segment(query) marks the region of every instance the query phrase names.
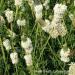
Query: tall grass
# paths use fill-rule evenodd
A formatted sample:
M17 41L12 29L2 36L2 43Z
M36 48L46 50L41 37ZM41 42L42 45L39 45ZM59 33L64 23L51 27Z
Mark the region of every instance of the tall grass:
M75 16L75 7L73 5L73 0L50 0L49 6L49 10L45 10L44 8L43 13L43 19L49 19L49 15L53 16L53 8L56 3L65 3L68 7L68 9L64 17L64 21L68 31L69 32L65 35L67 36L61 37L59 35L59 37L55 39L51 38L51 36L43 31L40 24L36 22L35 15L31 9L27 1L23 0L23 4L22 4L21 8L17 7L15 7L14 2L14 0L0 0L0 15L2 15L3 16L5 20L5 24L3 26L0 22L0 75L51 75L51 72L44 72L47 71L52 71L61 70L66 71L64 70L68 71L69 67L69 65L67 65L71 62L74 62L75 60L74 56L70 57L70 59L71 59L69 63L64 63L60 60L60 56L59 54L60 50L65 42L66 44L67 42L67 45L73 52L75 48L75 29L73 25L72 26L72 22L68 15L70 14L68 13L73 13ZM30 38L31 38L33 46L32 56L33 64L32 66L28 67L26 65L26 61L25 63L24 57L25 53L21 46L21 36L24 31L24 35ZM12 24L10 24L8 23L6 18L4 14L6 9L9 8L14 11L14 20ZM18 53L19 61L17 65L13 65L10 58L10 53L14 51L12 50L14 50ZM10 40L11 42L12 48L8 53L6 50L3 45L3 43L2 43L4 38L6 38ZM25 18L26 20L26 26L22 27L18 27L16 23L16 22L18 18ZM8 35L7 30L8 28L16 33L17 36L13 39L12 37L8 37ZM66 75L64 74L57 74L59 73L55 74L56 75ZM42 0L38 0L42 2L44 1ZM41 70L43 72L38 72Z

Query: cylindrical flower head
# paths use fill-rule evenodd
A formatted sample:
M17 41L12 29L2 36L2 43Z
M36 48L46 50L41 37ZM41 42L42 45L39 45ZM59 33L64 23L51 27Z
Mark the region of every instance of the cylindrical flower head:
M41 19L42 17L42 12L43 8L42 4L40 5L36 5L35 8L35 15L37 20Z
M33 49L32 42L30 38L26 38L28 39L25 41L22 40L21 43L22 48L24 48L26 53L26 54L30 54L31 53Z
M65 50L62 48L60 52L60 56L62 57L65 56L63 57L68 57L70 54L70 49L69 48L66 50Z
M22 4L22 0L15 0L15 6L21 6Z
M60 57L61 61L65 62L69 62L70 61L69 57L70 53L70 49L69 48L66 50L65 50L62 48L60 52L61 59Z
M17 52L14 52L10 54L10 59L11 57L12 64L17 64L18 62L18 56Z
M11 48L10 42L9 39L5 39L3 42L3 46L7 49L5 50L10 50Z
M14 22L13 21L13 11L9 9L8 8L5 12L5 15L8 21L8 23Z
M20 26L25 26L26 24L26 20L24 19L22 20L18 19L17 21L17 25Z
M54 14L58 14L62 16L65 12L67 10L67 6L63 4L56 4L53 9L54 10Z
M61 12L64 13L65 13L66 10L67 12L67 6L63 4L62 6L61 4Z
M65 63L70 61L69 57L61 57L60 60L64 62L65 62Z
M32 64L32 57L30 53L29 55L25 55L24 58L26 62L27 66L31 66Z
M75 75L75 63L71 63L69 69L69 73L68 71L69 74L67 75Z

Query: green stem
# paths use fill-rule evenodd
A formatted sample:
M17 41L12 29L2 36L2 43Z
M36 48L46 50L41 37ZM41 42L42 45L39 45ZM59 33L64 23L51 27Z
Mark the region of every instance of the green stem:
M0 8L3 4L4 0L1 0L0 3Z
M56 56L58 55L54 52L53 51L49 43L48 42L49 48L55 59L56 60L59 62L60 62L59 57L60 56ZM62 70L63 70L63 68L60 63L58 63Z
M15 21L16 21L18 13L19 8L20 7L16 6L16 10L15 17Z
M0 37L1 48L3 56L4 62L6 65L5 59L5 55L2 42L2 39Z
M5 74L6 72L6 63L5 54L2 41L1 37L0 36L0 41L2 53L5 66Z
M11 32L12 30L11 39L11 45L13 50L15 51L13 43L13 27L11 22Z
M36 26L36 24L35 24L31 32L30 36L32 36L32 34Z
M37 45L37 41L38 33L38 23L37 26L36 33L35 44L35 49Z
M49 34L49 36L46 42L41 49L42 51L40 53L39 59L37 60L40 60L40 58L42 55L46 46L47 45L49 40L51 36Z
M16 75L18 75L18 69L16 63L15 65L16 71Z

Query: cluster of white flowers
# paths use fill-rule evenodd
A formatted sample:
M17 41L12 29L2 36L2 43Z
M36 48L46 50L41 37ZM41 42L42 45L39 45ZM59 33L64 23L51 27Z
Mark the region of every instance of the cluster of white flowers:
M59 35L63 37L64 36L65 36L67 32L67 28L64 26L64 22L62 22L63 16L66 10L67 10L67 6L62 4L56 4L54 8L54 17L51 23L47 20L44 22L47 24L43 27L42 28L44 31L50 34L52 38L57 38Z
M21 6L22 4L22 0L15 0L15 6Z
M24 57L24 58L26 62L27 66L31 66L32 64L32 60L31 53L33 49L32 42L30 38L26 38L25 42L24 40L21 41L21 45L23 49L24 47L26 54Z
M17 52L14 52L10 54L10 58L11 58L13 64L17 64L18 62L18 56Z
M28 39L26 41L22 40L21 43L22 48L24 48L26 53L26 54L30 54L31 53L33 49L32 42L30 38L26 38Z
M63 47L60 52L61 59L60 57L61 61L65 62L69 62L70 61L69 57L70 53L70 49L66 47Z
M63 36L65 36L67 32L66 27L65 28L64 23L62 23L63 16L66 10L67 10L67 6L62 4L56 4L54 8L54 17L51 23L51 26L50 31L51 29L50 34L52 34L52 37L56 38L57 37L60 35ZM58 34L55 36L56 32ZM55 34L52 33L54 33L55 31Z
M25 26L26 24L26 20L24 19L22 20L18 19L17 21L17 25L20 26Z
M50 1L49 0L45 0L45 3L44 1L43 5L47 11L49 8L49 3Z
M38 20L42 18L42 13L43 7L41 3L40 5L36 5L35 8L35 12L36 20Z
M63 15L67 9L67 6L63 4L56 4L54 8L53 7L54 13L54 15L58 16L60 18L64 17L63 16Z
M14 22L13 21L13 11L9 9L8 8L5 12L5 15L8 21L8 23Z
M26 61L27 66L31 66L32 64L32 58L31 54L27 54L29 55L25 55L24 58Z
M3 45L6 49L8 52L11 48L11 47L9 39L5 39L3 42Z
M69 74L67 75L75 75L75 63L71 63L69 69Z
M0 24L4 24L5 22L4 18L2 18L4 17L0 15Z

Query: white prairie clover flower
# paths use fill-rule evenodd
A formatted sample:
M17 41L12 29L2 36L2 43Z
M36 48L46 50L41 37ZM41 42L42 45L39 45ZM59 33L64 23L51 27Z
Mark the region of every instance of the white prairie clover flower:
M29 55L25 55L24 58L26 62L27 66L32 66L32 57L30 53Z
M10 54L10 57L12 61L12 64L17 64L18 62L18 56L17 52L14 52Z
M62 23L63 16L66 10L67 10L67 6L65 5L60 4L56 4L54 8L54 17L51 23L50 32L49 32L52 38L57 38L59 35L62 36L62 37L66 35L67 31L65 25L64 27L64 23Z
M22 20L18 19L17 21L17 25L20 26L25 26L26 24L26 20L24 19Z
M75 75L75 63L71 63L69 69L69 74L67 75Z
M43 26L42 25L42 30L43 30L48 33L50 30L50 21L46 19L45 20L45 24L47 25Z
M54 19L58 20L58 21L62 20L64 14L67 10L67 6L63 4L56 4L53 9L54 9Z
M61 59L60 57L61 61L65 62L69 62L70 61L69 57L61 57Z
M31 53L33 49L32 42L30 38L26 38L28 39L26 41L22 40L21 43L22 48L24 48L26 53L26 54L30 54Z
M66 51L63 47L60 52L61 59L60 57L61 61L65 62L69 62L70 61L69 57L70 53L70 49L68 48Z
M21 6L22 4L22 0L15 0L15 6Z
M9 39L5 39L3 42L3 46L7 49L5 50L10 50L11 48L10 42Z
M42 26L42 28L46 32L50 34L52 38L57 38L58 36L62 36L62 37L65 36L67 34L67 28L64 26L63 17L66 10L67 10L67 6L62 4L56 4L54 8L54 17L51 23L48 20L45 20L45 22L42 21L42 23L39 24L43 24ZM41 22L41 18L38 21ZM39 9L40 7L39 8L37 7L37 9ZM38 10L36 10L38 12ZM45 23L45 24L44 24Z
M4 18L2 17L4 16L0 16L0 24L4 24L5 22Z
M54 11L54 14L58 14L62 16L65 12L67 10L67 6L63 4L56 4L54 8L53 7Z
M9 9L8 8L5 12L5 15L8 21L8 23L14 22L13 21L13 11Z
M36 5L35 8L35 12L36 20L38 20L42 18L42 13L43 7L41 3L40 5Z

